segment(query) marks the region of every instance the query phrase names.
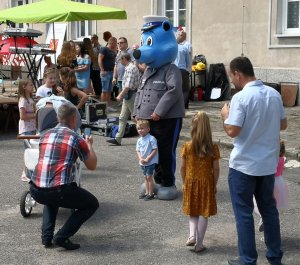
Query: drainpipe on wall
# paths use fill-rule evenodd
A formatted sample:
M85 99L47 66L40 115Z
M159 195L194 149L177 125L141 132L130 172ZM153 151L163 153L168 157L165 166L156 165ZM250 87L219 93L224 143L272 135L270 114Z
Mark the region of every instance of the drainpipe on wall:
M300 48L300 45L281 45L275 44L277 45L272 44L271 39L271 34L272 25L271 27L272 21L272 5L273 1L271 0L269 0L269 17L268 34L268 43L267 45L269 49L275 49L292 48Z
M154 15L154 0L151 0L151 7L150 14L153 15Z

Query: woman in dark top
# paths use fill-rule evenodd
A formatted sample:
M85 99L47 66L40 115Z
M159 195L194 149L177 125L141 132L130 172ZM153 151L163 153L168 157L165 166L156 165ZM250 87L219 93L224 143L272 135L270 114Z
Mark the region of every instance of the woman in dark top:
M88 98L87 94L77 88L77 83L76 79L75 72L74 70L68 67L64 67L60 69L60 79L63 83L64 97L72 103L79 109L83 107L86 102Z

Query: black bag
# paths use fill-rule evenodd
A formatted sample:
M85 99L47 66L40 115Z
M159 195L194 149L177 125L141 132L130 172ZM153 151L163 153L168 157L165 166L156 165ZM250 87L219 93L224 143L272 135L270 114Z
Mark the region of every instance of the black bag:
M138 135L137 128L136 129L136 124L131 124L127 123L125 130L124 136L123 136L124 138L129 137L133 137Z
M206 57L203 55L202 54L194 56L194 58L192 64L195 65L200 62L201 62L206 65L207 61L206 63Z
M230 95L231 91L230 83L227 75L225 67L223 63L218 63L216 64L210 64L209 70L208 74L207 85L204 96L204 100L209 101L219 101L226 100L230 99ZM214 88L219 88L221 89L221 93L219 98L215 99L211 99L211 93L213 89Z
M127 123L126 126L123 138L129 137L133 137L138 135L137 128L136 130L136 126L135 124L131 124ZM115 138L118 131L119 126L117 125L113 125L111 128L110 135L108 135L112 138Z

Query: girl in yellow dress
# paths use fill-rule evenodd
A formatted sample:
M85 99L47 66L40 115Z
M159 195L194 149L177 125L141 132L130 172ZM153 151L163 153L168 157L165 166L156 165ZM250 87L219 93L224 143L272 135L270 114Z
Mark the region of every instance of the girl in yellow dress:
M190 232L189 237L186 243L187 246L195 246L192 251L199 253L206 249L203 243L204 236L207 228L208 221L208 217L217 214L216 193L216 187L219 176L219 164L220 154L218 146L212 142L212 134L208 115L204 112L200 111L192 119L191 141L184 143L181 150L181 174L183 182L183 213L189 216L189 224Z

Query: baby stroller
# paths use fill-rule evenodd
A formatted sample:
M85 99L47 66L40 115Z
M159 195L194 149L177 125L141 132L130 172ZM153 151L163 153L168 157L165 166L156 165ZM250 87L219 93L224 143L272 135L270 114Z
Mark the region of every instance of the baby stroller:
M38 135L32 135L18 136L18 139L23 139L26 147L24 152L25 172L27 178L29 182L33 173L39 157L39 141L40 135L49 129L54 127L58 124L56 110L52 107L45 107L37 110L37 121ZM33 207L35 207L37 203L31 196L30 192L31 191L27 190L22 193L20 201L20 212L23 217L29 217L32 211ZM82 166L79 159L75 166L75 180L79 186L80 185L80 181ZM80 115L78 111L78 128L80 127L81 123Z

